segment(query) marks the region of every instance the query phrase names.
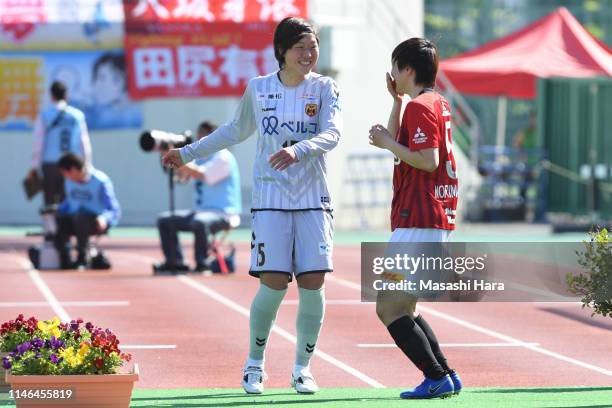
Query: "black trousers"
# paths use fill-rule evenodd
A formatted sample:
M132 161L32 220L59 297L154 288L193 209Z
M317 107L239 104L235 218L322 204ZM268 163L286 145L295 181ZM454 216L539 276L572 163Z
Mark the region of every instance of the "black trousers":
M75 236L77 241L77 251L80 259L85 259L87 255L87 251L89 247L89 238L93 235L99 235L104 233L108 230L108 226L105 230L99 230L96 220L97 216L93 214L78 213L76 214L58 214L56 218L57 228L57 233L55 239L55 246L59 252L62 263L70 260L69 250L69 241L71 236Z
M58 204L63 200L65 195L64 188L64 178L61 173L57 164L53 163L43 163L42 168L42 183L44 198L44 205L46 206Z

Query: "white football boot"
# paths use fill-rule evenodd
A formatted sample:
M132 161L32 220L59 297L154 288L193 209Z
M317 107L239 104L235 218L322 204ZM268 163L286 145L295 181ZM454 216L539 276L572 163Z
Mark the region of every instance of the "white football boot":
M262 394L264 390L263 382L267 379L267 376L261 367L255 366L249 366L243 369L243 378L241 384L245 392L249 394Z
M298 370L294 370L292 374L291 385L298 393L303 394L313 394L319 391L319 388L315 381L313 376L308 367L302 367Z

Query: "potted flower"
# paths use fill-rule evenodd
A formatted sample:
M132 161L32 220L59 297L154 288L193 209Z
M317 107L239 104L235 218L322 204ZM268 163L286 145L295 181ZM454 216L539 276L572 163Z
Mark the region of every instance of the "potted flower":
M138 380L138 370L137 366L128 374L119 374L118 371L132 356L120 352L118 338L108 329L103 329L81 319L74 320L69 323L63 323L56 317L51 320L37 322L35 330L22 342L16 345L3 359L2 364L7 371L6 382L12 386L8 395L15 399L17 407L48 407L66 406L129 407L134 382Z
M8 356L8 353L15 350L17 346L25 342L32 337L37 328L38 321L33 316L26 320L23 314L20 314L15 320L11 320L2 324L0 327L0 392L8 390L10 387L5 381L5 367L1 364L4 357Z

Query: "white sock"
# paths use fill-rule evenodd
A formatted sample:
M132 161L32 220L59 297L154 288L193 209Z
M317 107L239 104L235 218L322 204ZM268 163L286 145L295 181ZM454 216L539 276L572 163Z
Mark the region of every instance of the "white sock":
M260 367L263 371L264 364L264 360L257 360L249 358L248 357L246 363L245 367Z

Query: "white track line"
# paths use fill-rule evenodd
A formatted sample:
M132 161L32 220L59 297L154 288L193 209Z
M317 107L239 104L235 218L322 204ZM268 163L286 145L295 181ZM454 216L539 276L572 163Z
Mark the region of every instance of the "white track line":
M533 345L515 338L483 327L444 313L435 310L425 306L419 305L418 309L445 320L472 330L504 341L510 343L515 343L535 352L546 355L553 358L612 377L612 371L604 368L587 363L543 348L537 345ZM361 291L361 286L353 282L340 278L335 277L328 274L325 280L334 282L346 287Z
M64 322L70 322L71 320L70 316L58 300L50 289L43 280L38 271L31 266L30 262L25 260L21 259L21 263L36 286L53 310L58 317Z
M249 310L228 298L220 294L197 281L189 277L183 275L176 277L179 281L206 295L220 303L248 318L249 316ZM315 354L325 361L333 365L350 374L374 388L385 388L385 386L372 378L345 363L316 348ZM272 331L294 344L298 343L296 337L276 324L272 327Z
M524 344L512 343L441 343L440 346L446 348L474 348L515 347L524 347ZM396 348L397 346L393 343L387 343L371 344L367 343L365 344L357 344L357 347L362 348ZM526 343L528 344L536 346L540 343Z
M122 307L130 305L129 301L63 301L59 302L62 306L71 307ZM44 307L49 306L47 302L28 301L24 302L0 302L0 308L8 308L31 307Z

